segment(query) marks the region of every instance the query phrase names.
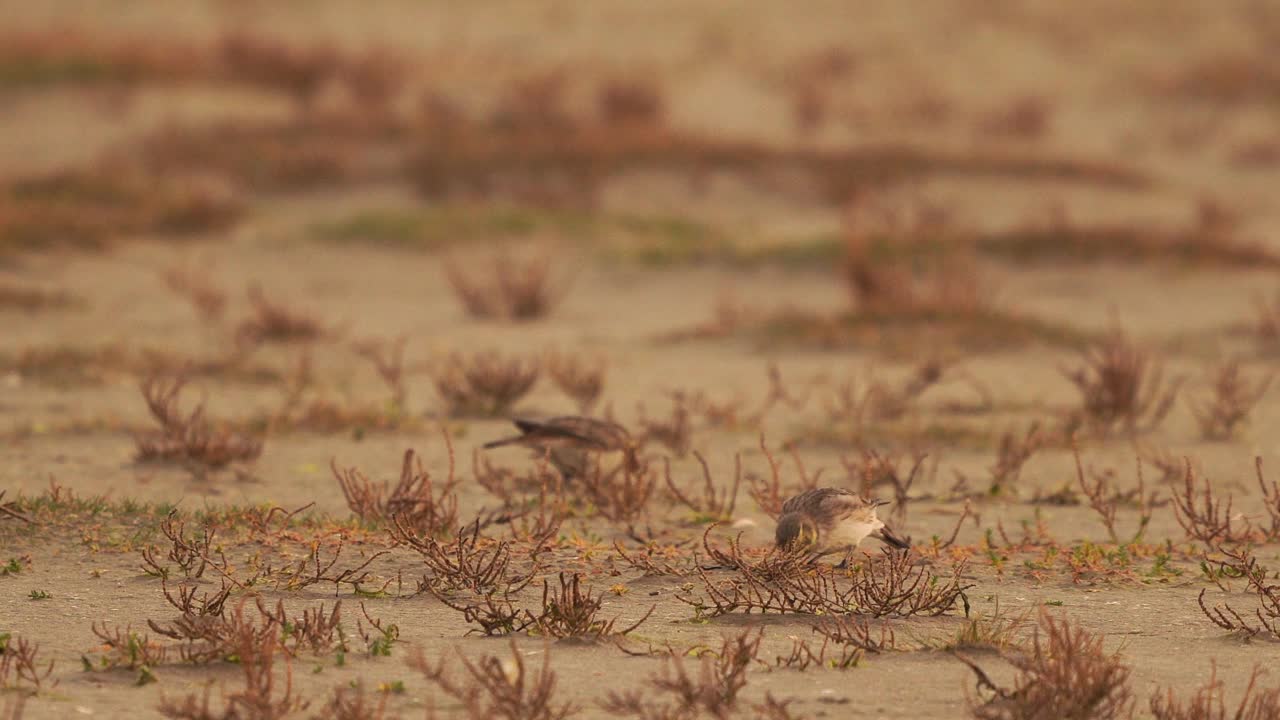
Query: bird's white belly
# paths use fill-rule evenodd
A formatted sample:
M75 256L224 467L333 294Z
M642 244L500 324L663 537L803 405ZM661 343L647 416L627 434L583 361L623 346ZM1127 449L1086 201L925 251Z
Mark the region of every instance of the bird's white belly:
M877 519L870 522L850 519L839 524L828 533L825 544L829 547L834 548L856 547L870 534L884 527L884 523Z

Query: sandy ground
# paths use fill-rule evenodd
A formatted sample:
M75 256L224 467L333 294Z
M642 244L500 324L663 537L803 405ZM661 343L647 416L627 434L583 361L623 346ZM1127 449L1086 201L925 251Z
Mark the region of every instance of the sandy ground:
M900 378L934 350L959 358L914 407L904 427L965 426L978 440L923 439L935 473L916 489L944 496L958 472L982 479L1002 432L1071 411L1079 397L1060 369L1077 362L1079 348L1030 343L981 353L950 352L922 338L917 353L887 353L872 340L834 351L744 336L666 343L659 336L706 320L725 291L757 308L798 307L833 313L847 305L847 292L825 267L646 266L607 259L584 242L561 244L555 271L572 282L548 318L522 324L470 320L443 279L441 254L316 240L316 224L370 208L420 209L428 203L403 183L255 195L245 219L230 230L200 240L151 238L99 252L28 253L0 268L0 279L72 291L83 304L34 312L0 308L0 354L11 367L0 379L0 489L12 497L40 495L53 481L81 495L200 508L268 503L344 518L350 513L328 467L331 458L380 480L395 477L403 450L415 448L435 475L448 463L437 425L444 412L425 366L456 350L593 353L609 359L604 402L625 425L668 411L670 391L698 391L757 409L766 397L766 369L775 362L793 388L810 388L803 407L773 409L759 427L717 428L695 421L693 444L725 483L738 452L749 472L766 473L759 432L775 447L796 440L806 464L837 484L854 443L815 440L830 423L822 407L845 378ZM520 68L561 63L587 74L638 71L662 80L673 126L786 145L793 142L787 73L823 48L847 48L856 62L832 99L842 115L805 141L819 147L903 141L929 148L1120 161L1156 178L1144 188L1114 188L1073 181L939 174L884 188L882 197L925 196L980 230L1003 229L1056 202L1076 220L1185 228L1209 196L1238 214L1237 233L1273 248L1280 231L1276 166L1241 168L1228 159L1241 142L1276 141L1277 97L1225 106L1155 97L1140 88L1202 58L1246 51L1263 32L1257 3L1074 4L952 2L893 6L824 1L796 9L768 3L382 3L357 10L350 3L0 3L4 24L33 29L69 22L105 33L165 33L199 42L226 27L249 25L299 43L320 37L355 47L377 43L422 59L421 80L479 105ZM195 478L180 468L135 464L133 431L149 423L134 369L106 368L72 382L11 364L26 349L146 348L207 358L229 350L230 325L248 311L240 288L255 282L342 331L307 348L316 364L316 396L364 407L384 404L388 392L350 342L405 335L411 371L407 383L412 430L271 433L248 478ZM1121 436L1082 442L1085 463L1116 469L1121 489L1132 487L1138 445L1190 457L1246 517L1263 515L1252 467L1280 468L1280 394L1271 392L1231 442L1202 441L1186 398L1205 398L1213 364L1237 356L1251 378L1271 372L1276 357L1250 337L1252 299L1275 288L1272 270L1190 265L1154 258L1134 263L982 263L1001 307L1089 332L1106 331L1117 317L1129 333L1162 353L1168 375L1188 378L1168 420L1135 442ZM157 667L159 682L137 687L130 672L82 672L80 657L95 652L94 621L137 627L170 614L155 579L143 574L127 518L27 528L0 518L0 561L30 555L30 567L0 580L0 631L37 640L58 681L29 702L25 718L158 716L157 701L199 689L208 677L239 683L235 665ZM1032 614L1045 605L1097 633L1130 664L1141 717L1156 687L1197 688L1214 662L1235 698L1251 666L1280 662L1276 642L1240 640L1209 623L1195 601L1206 582L1169 504L1157 507L1145 539L1175 549L1174 574L1151 576L1153 558L1078 582L1061 570L1030 578L1019 553L1002 573L979 553L964 572L973 613ZM0 172L7 178L82 164L159 126L274 116L279 100L224 89L52 87L0 94ZM872 656L847 670L752 667L742 708L771 694L790 699L797 717L949 718L962 716L972 674L945 651L906 649ZM416 647L434 656L504 654L507 640L472 636L460 616L427 595L366 600L371 613L401 628L392 657L304 658L294 662L294 685L317 713L333 686L404 682L387 707L402 717L463 715L403 662ZM840 208L727 180L698 195L668 178L622 177L606 188L600 212L692 216L746 241L838 231ZM560 567L585 572L597 590L625 584L626 595L608 595L603 612L629 623L655 607L627 647L705 645L746 627L764 627L764 659L785 653L811 623L795 616L729 616L702 623L674 596L686 579L610 573L600 557L564 552ZM963 526L956 543L976 546L998 521L1010 529L1039 516L1058 543L1107 542L1106 531L1088 507L1033 504L1031 499L1075 482L1072 454L1057 446L1036 454L1024 469L1016 497L975 503L981 521ZM612 645L552 644L519 635L519 649L537 664L550 652L560 698L579 704L582 718L606 716L596 703L606 691L636 688L666 661L625 654ZM271 413L283 396L282 384L203 376L192 383L213 417L235 421ZM166 268L194 262L234 293L224 326L204 326L159 277ZM1032 139L989 140L979 129L983 116L1025 95L1049 99L1050 129ZM901 530L921 544L954 528L962 503L923 499L912 502ZM958 610L941 618L888 620L906 646L947 639L964 622ZM507 431L504 418L448 420L466 478L472 448ZM769 543L773 523L743 491L735 512L748 546ZM574 405L544 380L515 409L529 415L571 413ZM598 538L605 556L624 531L596 518L568 520L565 533ZM285 373L305 350L297 344L263 347L250 362ZM994 404L975 416L950 413L949 401L972 401L974 382L988 390ZM458 489L463 517L495 502L469 479ZM336 599L331 591L264 592L297 608ZM910 108L941 98L950 110L942 122L913 119ZM398 549L378 572L418 574L414 556ZM663 515L680 538L700 537L674 510ZM501 451L496 461L525 468L521 451ZM697 477L694 459L675 459L680 477ZM1264 566L1279 559L1272 544L1255 549ZM365 537L353 552L375 553L379 540ZM1137 513L1125 507L1120 527L1134 527ZM358 601L346 594L343 605L354 622ZM1148 486L1169 493L1148 467Z

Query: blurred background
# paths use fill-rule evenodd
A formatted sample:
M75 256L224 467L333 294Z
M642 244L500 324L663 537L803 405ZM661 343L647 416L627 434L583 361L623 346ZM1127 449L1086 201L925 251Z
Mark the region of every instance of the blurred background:
M1280 308L1270 301L1280 168L1280 9L1272 2L1043 2L807 3L801 10L772 3L656 2L222 2L3 2L0 35L0 300L5 328L2 358L22 431L78 424L119 428L143 421L137 378L177 367L227 384L210 402L258 427L280 427L279 395L296 404L301 385L320 385L331 413L389 389L393 408L456 416L438 361L452 351L476 349L596 351L615 363L607 397L623 409L674 392L672 378L732 380L738 391L761 386L759 355L793 358L819 374L833 349L850 359L906 363L1006 353L976 371L1004 379L1010 366L1037 404L1071 392L1052 361L1119 324L1201 361L1268 346L1280 332ZM561 398L535 393L526 410L570 409ZM311 341L342 337L342 353L311 353ZM356 425L396 424L377 411ZM348 428L324 413L321 428Z

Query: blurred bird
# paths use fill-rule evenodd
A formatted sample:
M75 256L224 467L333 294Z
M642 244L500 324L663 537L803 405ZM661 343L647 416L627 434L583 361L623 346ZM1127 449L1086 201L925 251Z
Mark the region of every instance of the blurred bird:
M867 536L873 536L891 546L901 549L910 548L909 543L893 534L877 516L876 508L889 502L873 499L868 500L851 491L838 488L817 488L796 495L785 502L778 520L775 538L776 544L781 550L807 549L815 559L834 553L847 553L855 549Z
M599 459L603 470L607 466L624 468L629 473L640 469L637 453L637 444L625 428L614 422L580 416L560 416L544 420L514 419L514 424L522 434L485 443L482 448L490 449L511 445L525 446L546 454L552 464L567 481L586 474L592 455Z

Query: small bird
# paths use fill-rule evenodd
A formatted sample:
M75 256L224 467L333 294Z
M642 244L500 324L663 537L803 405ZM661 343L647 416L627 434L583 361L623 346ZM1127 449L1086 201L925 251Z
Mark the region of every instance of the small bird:
M894 535L877 516L876 508L889 502L873 499L868 500L849 490L828 487L809 490L791 498L784 503L777 525L775 539L777 547L785 550L808 549L815 560L829 554L851 552L868 536L874 536L887 544L900 549L910 548L909 543Z
M560 416L544 420L514 419L513 422L522 434L485 443L482 448L490 449L511 445L521 445L546 453L550 461L567 481L587 473L590 456L620 455L620 465L629 473L640 469L637 453L637 444L627 430L617 423L583 416Z

